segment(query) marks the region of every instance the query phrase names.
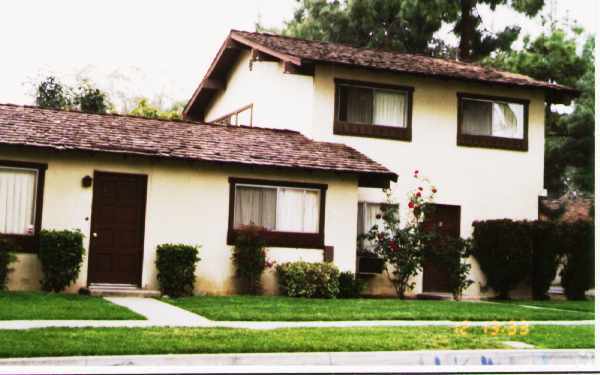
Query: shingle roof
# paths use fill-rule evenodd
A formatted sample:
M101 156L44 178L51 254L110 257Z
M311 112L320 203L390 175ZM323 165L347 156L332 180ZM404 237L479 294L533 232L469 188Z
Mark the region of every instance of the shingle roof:
M539 88L572 94L576 94L577 90L567 86L536 80L527 76L481 66L477 64L461 62L456 60L437 58L422 55L393 52L364 48L357 48L342 44L313 41L271 34L231 30L231 36L238 40L245 40L261 45L278 53L298 58L307 62L315 61L363 67L367 68L414 74L445 78L461 79L534 88Z
M342 144L312 141L296 131L241 126L237 127L190 122L157 120L125 115L102 115L77 112L45 109L37 107L0 104L0 144L39 147L60 150L75 150L105 152L238 165L339 172L359 175L365 186L371 181L378 181L375 185L381 185L383 181L396 180L396 174L352 148Z

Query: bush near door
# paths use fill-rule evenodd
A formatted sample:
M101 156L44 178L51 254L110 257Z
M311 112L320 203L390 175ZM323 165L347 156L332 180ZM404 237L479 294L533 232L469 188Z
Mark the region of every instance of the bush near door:
M356 277L356 275L350 271L346 271L339 274L339 291L338 298L359 298L362 292L366 286L366 282Z
M279 287L283 295L294 297L321 298L333 298L337 296L339 292L339 271L336 266L328 262L324 263L311 263L299 261L285 263L278 265L276 269Z
M40 233L39 258L41 263L43 275L42 282L42 290L48 291L60 292L70 285L75 282L79 274L85 251L83 245L83 239L84 235L78 230L42 230Z
M531 283L532 297L536 300L546 300L550 298L547 293L552 282L555 278L561 257L561 244L560 233L555 223L546 221L530 221L522 224L529 226L530 234L532 257Z
M157 247L157 256L156 265L158 272L157 276L161 292L171 297L180 297L193 294L195 279L195 275L196 263L201 260L198 256L198 247L189 245L179 244L162 244Z

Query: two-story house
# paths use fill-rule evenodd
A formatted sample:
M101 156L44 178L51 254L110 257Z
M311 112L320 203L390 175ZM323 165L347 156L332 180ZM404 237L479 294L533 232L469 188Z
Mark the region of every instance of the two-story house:
M538 218L538 198L544 195L544 121L546 101L568 103L577 93L573 88L535 80L529 77L457 61L370 49L360 49L338 44L317 42L274 35L233 30L228 36L184 111L185 118L230 126L272 127L295 130L312 139L346 144L390 169L399 176L397 183L392 183L393 198L402 212L407 210L407 195L414 187L413 170L420 170L437 188L435 216L431 220L448 233L469 237L473 221L498 218L533 219ZM381 188L361 187L358 191L355 209L350 212L356 225L350 230L340 228L348 238L355 238L375 223L380 204L386 202ZM423 271L416 281L416 292L438 292L447 290L444 272L426 263ZM334 260L343 269L356 271L356 258L347 254L355 249L335 248ZM476 282L466 291L469 296L478 296L484 278L473 259L471 277ZM370 293L391 293L391 287L381 275L370 281Z

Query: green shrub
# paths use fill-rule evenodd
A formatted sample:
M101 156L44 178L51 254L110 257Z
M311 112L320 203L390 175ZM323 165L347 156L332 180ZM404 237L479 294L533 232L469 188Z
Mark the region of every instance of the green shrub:
M547 292L552 282L556 276L557 270L560 263L560 236L557 229L557 224L553 222L543 221L534 221L526 223L529 225L532 255L531 286L533 300L544 300L549 299Z
M528 226L520 222L504 219L499 220L477 221L473 223L474 229L473 234L472 253L478 262L487 280L487 286L491 287L497 294L497 299L508 299L510 291L514 289L518 284L529 277L532 263L530 235Z
M456 238L446 235L433 232L425 241L426 245L424 249L427 258L440 268L448 271L448 280L451 291L455 300L460 300L464 291L474 282L468 278L471 269L471 265L461 260L468 258L471 253L471 241L460 238Z
M573 300L580 300L585 299L585 291L593 287L594 279L594 273L593 269L594 259L594 230L593 223L579 221L574 223L564 223L560 225L561 245L565 260L561 274L561 284L564 288L564 292L567 298Z
M39 257L41 264L43 274L42 281L42 290L48 291L60 292L70 285L75 282L79 274L85 251L83 245L83 241L84 235L78 230L42 230L40 234Z
M8 274L13 271L9 266L12 262L16 261L16 257L13 252L14 248L11 242L6 239L0 238L0 291L5 290L8 279Z
M338 278L339 288L338 298L359 298L366 285L365 281L358 278L350 271L340 273Z
M292 297L323 298L335 298L339 293L339 272L336 266L330 263L311 263L300 261L285 263L277 266L278 284L282 294Z
M175 298L183 296L192 295L194 288L196 263L201 259L198 256L198 247L189 245L179 244L162 244L157 247L156 254L157 258L155 262L158 273L157 277L161 293Z
M261 235L262 228L254 225L248 225L238 230L232 256L233 263L236 270L236 275L240 281L241 291L244 294L258 294L262 291L261 278L262 274L267 266L266 252L264 247L265 242Z

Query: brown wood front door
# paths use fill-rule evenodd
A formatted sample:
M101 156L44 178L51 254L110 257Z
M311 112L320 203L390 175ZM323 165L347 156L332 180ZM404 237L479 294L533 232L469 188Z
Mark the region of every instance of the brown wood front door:
M456 238L460 236L460 206L448 205L441 205L435 204L432 211L428 214L423 224L424 230L436 230L439 234L451 236ZM423 266L423 292L451 292L449 282L449 275L446 269L437 265L434 258L426 257ZM457 262L461 260L456 259Z
M101 172L94 172L90 247L89 270L88 283L111 283L134 284L140 287L143 255L147 176L141 175Z

